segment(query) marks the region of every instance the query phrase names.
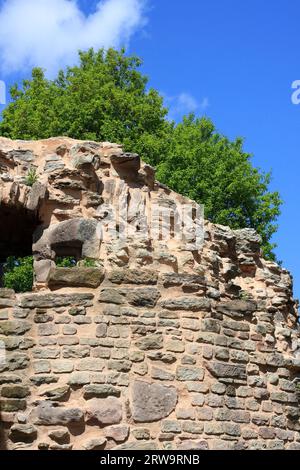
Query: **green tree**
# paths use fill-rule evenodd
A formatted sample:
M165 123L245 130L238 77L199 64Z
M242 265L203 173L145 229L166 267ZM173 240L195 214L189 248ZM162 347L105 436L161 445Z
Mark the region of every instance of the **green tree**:
M251 164L251 155L243 151L243 139L237 139L232 142L225 137L217 133L212 122L205 118L199 119L191 115L174 127L168 153L158 166L158 179L180 193L196 201L205 205L205 214L207 219L217 224L228 225L234 229L249 227L255 228L262 237L264 254L269 259L275 259L273 252L275 245L270 243L272 236L277 230L276 220L280 212L281 201L278 192L269 192L268 189L271 176L269 172L265 174Z
M15 84L11 89L12 101L3 112L3 119L0 125L0 134L15 139L39 139L60 135L64 135L79 139L122 143L126 148L142 154L148 160L155 161L156 156L164 152L170 123L166 120L167 110L163 105L163 99L155 89L147 89L147 78L138 71L142 61L138 58L125 56L125 50L119 51L109 49L106 53L102 49L96 52L92 49L86 52L79 52L80 64L59 72L55 81L47 80L42 69L38 68L33 69L31 80L24 80L21 90Z
M124 50L118 51L112 49L95 51L79 52L79 65L60 72L55 80L48 80L40 68L33 69L31 80L24 80L21 88L15 85L11 90L12 100L3 112L3 118L0 124L0 135L16 139L40 139L63 134L77 139L118 142L127 150L139 153L145 161L157 167L159 179L175 190L205 205L207 218L213 222L228 225L234 228L253 227L261 234L265 256L273 259L271 239L277 228L275 223L278 216L281 202L278 192L269 192L270 173L265 174L251 164L251 155L244 152L242 139L238 139L232 142L217 133L212 122L207 119L197 119L193 115L186 117L178 124L169 121L163 99L156 90L147 88L148 80L139 70L142 62L139 58L127 56Z
M32 291L34 277L33 262L33 256L22 258L9 257L6 262L4 266L4 270L3 283L4 287L12 289L17 293L29 292Z

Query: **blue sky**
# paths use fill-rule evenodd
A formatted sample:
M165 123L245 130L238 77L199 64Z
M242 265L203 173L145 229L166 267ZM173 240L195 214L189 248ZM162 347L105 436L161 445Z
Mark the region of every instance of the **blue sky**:
M111 45L118 47L126 43L129 52L141 56L144 60L143 70L150 78L150 85L160 90L170 108L172 117L179 119L185 113L191 111L211 117L219 131L231 137L241 136L245 137L245 149L252 154L254 164L267 171L273 169L272 189L279 190L284 201L277 234L274 238L278 245L277 253L284 265L293 273L295 281L295 295L300 298L300 274L298 241L300 230L299 210L300 136L300 106L293 105L291 99L293 81L300 80L299 49L299 28L300 6L298 0L209 0L105 0L105 10L102 2L83 0L77 2L66 0L0 0L0 79L5 80L8 84L28 75L30 65L40 65L49 67L49 76L53 75L58 67L75 59L76 47ZM40 14L44 18L49 18L49 8L55 19L36 33L36 26ZM24 22L23 8L32 7L35 13ZM28 30L24 29L23 23L28 23Z

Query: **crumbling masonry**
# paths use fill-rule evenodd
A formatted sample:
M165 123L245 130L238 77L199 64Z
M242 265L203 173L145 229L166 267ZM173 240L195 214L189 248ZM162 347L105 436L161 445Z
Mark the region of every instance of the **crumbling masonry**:
M19 294L4 288L0 289L0 343L3 353L0 359L0 442L3 449L300 449L300 415L298 385L300 366L300 341L296 304L292 297L292 285L289 273L277 265L262 258L259 238L253 230L233 230L205 222L204 243L196 249L191 240L151 238L142 229L152 207L158 203L167 209L190 202L157 182L153 168L142 163L136 154L124 154L120 146L107 143L79 142L64 137L35 142L11 141L0 137L0 263L10 254L27 255L31 249L34 256L35 284L33 293ZM127 200L130 230L126 238L109 239L112 207L117 208L120 200ZM74 268L57 268L54 260L59 256L74 256L79 264ZM29 168L36 168L37 180L31 187L25 185ZM86 268L85 259L94 261Z

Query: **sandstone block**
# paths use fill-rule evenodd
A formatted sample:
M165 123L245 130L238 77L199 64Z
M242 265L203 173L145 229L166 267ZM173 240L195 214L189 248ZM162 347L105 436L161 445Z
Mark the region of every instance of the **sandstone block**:
M99 287L102 282L104 278L104 270L101 268L93 268L75 267L73 268L57 268L51 269L48 281L48 285L53 288L60 287L80 287L95 288Z
M106 438L102 437L99 438L91 439L87 441L83 444L83 448L88 451L92 451L103 450L105 447L107 440Z
M148 285L153 285L157 284L158 277L158 273L154 271L144 269L146 270L115 270L108 274L108 278L112 283L117 284L127 284Z
M26 409L27 403L26 405L26 400L22 399L10 399L8 400L0 400L0 408L2 412L14 412L23 411Z
M30 393L29 387L25 386L15 385L11 385L7 386L3 386L1 390L1 396L7 398L16 398L21 399L26 397L31 394Z
M211 306L211 302L209 299L197 297L189 296L191 297L181 297L164 300L159 303L160 307L169 310L180 310L196 312L201 311L206 311L210 310Z
M48 434L49 438L54 441L60 444L62 444L67 441L69 440L70 436L68 431L64 428L56 428L58 429L51 430Z
M161 295L157 288L151 287L147 287L149 288L140 288L132 289L128 290L127 295L127 299L130 304L137 307L155 307L156 304Z
M69 408L57 406L50 402L46 401L45 402L41 402L33 412L34 419L34 423L40 425L63 425L78 424L82 422L83 418L83 412L78 408Z
M68 381L68 384L72 386L80 386L88 384L91 382L91 374L88 372L75 372L71 374Z
M142 350L153 350L162 349L163 347L163 339L162 335L156 334L154 335L150 335L140 339L135 344L136 347Z
M23 295L20 299L19 303L19 307L32 309L35 308L53 308L72 305L79 306L89 305L94 298L94 294L88 293L75 293L71 295L67 294L29 294Z
M9 438L14 442L21 442L30 443L34 441L37 437L37 429L33 426L29 424L14 424L11 428L9 434Z
M219 362L206 362L206 366L210 373L218 378L236 378L244 380L246 379L246 367L241 365L228 364Z
M6 321L6 320L0 322L0 334L5 336L12 335L22 335L31 329L31 325L30 323L26 321L18 320Z
M149 422L158 421L169 416L172 411L174 410L177 403L177 392L174 386L169 387L155 383L151 384L143 381L134 381L132 385L132 392L131 403L132 415L135 422Z
M41 396L45 396L50 399L54 401L65 401L69 398L70 388L67 384L66 386L57 387L55 388L49 389L42 393Z
M121 443L127 440L130 430L129 426L125 425L122 425L118 426L112 426L105 428L104 432L107 439L112 439L117 443Z
M86 358L81 360L80 360L76 367L77 370L82 371L101 371L105 368L105 364L102 360L94 358Z
M232 300L234 301L222 302L218 303L216 309L217 307L217 312L222 313L223 315L231 317L235 319L241 319L247 316L252 316L255 311L257 310L257 306L256 302L252 301L238 300Z
M50 336L57 335L59 332L59 328L57 325L49 323L50 324L46 323L47 324L39 324L38 327L38 335L41 336Z
M94 398L89 401L86 410L86 420L88 423L97 424L103 426L120 423L123 415L121 401L114 397L109 397L102 399Z
M151 377L154 379L156 379L164 381L171 381L175 379L175 374L172 373L164 369L154 367L152 368Z
M84 387L84 391L83 395L86 400L89 400L93 398L106 398L110 396L119 397L120 397L121 393L121 391L112 385L108 385L104 384L102 385L98 385L92 384L94 385L87 385Z
M196 367L187 367L179 366L176 371L176 376L177 380L182 381L202 381L204 378L204 369Z

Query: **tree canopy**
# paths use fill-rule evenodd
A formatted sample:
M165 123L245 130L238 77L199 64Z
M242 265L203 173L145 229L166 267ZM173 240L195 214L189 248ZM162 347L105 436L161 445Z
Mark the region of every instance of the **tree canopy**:
M281 201L278 192L270 192L269 187L271 175L253 166L250 155L243 150L243 139L238 138L233 141L218 133L210 120L190 115L183 118L182 122L176 123L168 120L168 112L158 91L148 87L148 79L139 71L143 61L134 56L127 56L124 50L118 51L113 49L96 51L79 52L80 64L59 72L56 80L48 80L41 68L33 68L31 79L24 80L21 87L14 85L11 89L11 101L3 112L0 128L0 135L14 139L39 139L62 135L84 140L109 141L123 144L125 150L140 153L143 159L157 168L158 179L176 191L204 205L206 218L213 222L236 228L254 227L262 238L265 257L275 259L271 238L277 229L276 220L280 212Z

